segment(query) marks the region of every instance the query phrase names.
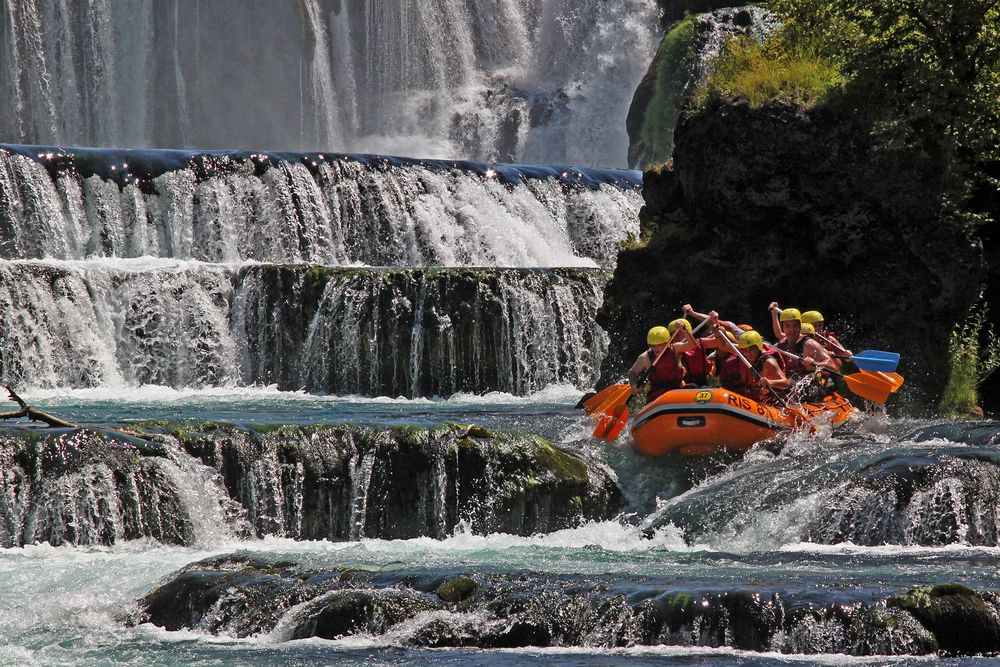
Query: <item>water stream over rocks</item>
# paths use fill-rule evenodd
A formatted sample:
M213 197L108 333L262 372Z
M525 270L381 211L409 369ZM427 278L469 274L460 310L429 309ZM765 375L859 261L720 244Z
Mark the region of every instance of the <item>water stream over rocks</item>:
M625 109L653 53L661 22L655 0L500 0L487 6L463 0L257 3L222 0L10 0L0 4L0 142L0 187L0 376L31 404L82 426L54 430L19 422L0 426L0 665L332 664L769 664L921 664L940 651L948 664L988 664L1000 649L1000 425L895 419L867 412L839 432L797 433L732 460L645 459L630 451L627 433L613 446L592 439L593 422L573 406L613 355L595 318L621 249L637 236L643 174L614 167L626 164Z

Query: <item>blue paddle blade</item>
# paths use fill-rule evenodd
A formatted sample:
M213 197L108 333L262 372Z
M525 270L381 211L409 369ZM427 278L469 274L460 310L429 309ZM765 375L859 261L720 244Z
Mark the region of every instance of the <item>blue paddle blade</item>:
M896 371L900 358L898 353L875 350L866 350L854 355L850 359L858 368L871 371L875 371L891 373Z

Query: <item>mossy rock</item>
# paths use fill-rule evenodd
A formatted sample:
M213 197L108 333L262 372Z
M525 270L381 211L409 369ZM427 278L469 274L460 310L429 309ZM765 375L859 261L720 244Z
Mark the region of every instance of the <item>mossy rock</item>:
M451 603L458 603L467 599L475 593L479 588L479 584L468 577L460 576L451 579L438 586L435 592L443 601Z
M587 482L587 469L585 464L578 458L558 448L544 439L536 438L538 448L535 455L539 468L548 469L562 479L570 479Z
M888 606L907 610L925 627L933 633L943 651L955 654L970 654L993 653L1000 651L1000 616L995 608L984 599L979 593L959 584L948 584L915 589L903 596L888 599Z

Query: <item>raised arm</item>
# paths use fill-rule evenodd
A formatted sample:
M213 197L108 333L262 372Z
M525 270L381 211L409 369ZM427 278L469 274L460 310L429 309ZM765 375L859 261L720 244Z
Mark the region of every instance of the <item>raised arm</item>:
M671 348L675 354L680 354L686 351L697 347L698 342L687 329L686 327L682 326L677 329L672 339Z
M784 336L779 319L781 309L777 302L772 302L769 306L769 310L771 315L773 332L775 334L776 338L780 340Z
M683 304L682 310L685 315L689 315L699 320L704 320L710 317L710 314L705 314L697 312L693 308L690 304Z

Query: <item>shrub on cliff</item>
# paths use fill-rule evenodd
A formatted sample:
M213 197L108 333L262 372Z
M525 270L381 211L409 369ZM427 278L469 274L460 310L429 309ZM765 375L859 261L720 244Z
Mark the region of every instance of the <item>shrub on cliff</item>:
M888 146L916 146L941 164L942 176L950 190L943 203L950 216L970 227L988 220L991 214L970 196L977 190L988 189L994 196L980 196L978 200L993 200L997 191L996 167L1000 161L1000 4L995 0L958 0L949 3L938 0L770 0L765 4L782 18L790 29L809 36L822 56L840 59L844 73L850 78L850 103L871 113L876 106L881 113L877 130L881 141Z
M941 411L946 414L960 416L982 416L982 411L978 410L979 400L978 386L1000 366L1000 343L991 324L987 320L986 306L971 312L965 322L955 328L949 341L950 374L940 404Z
M845 81L837 61L822 54L820 48L808 40L797 36L792 30L784 29L773 34L762 42L742 35L731 38L715 62L714 71L695 96L696 103L703 104L710 98L728 99L741 97L747 99L754 108L773 100L790 101L809 105L821 99L828 91L841 85Z

